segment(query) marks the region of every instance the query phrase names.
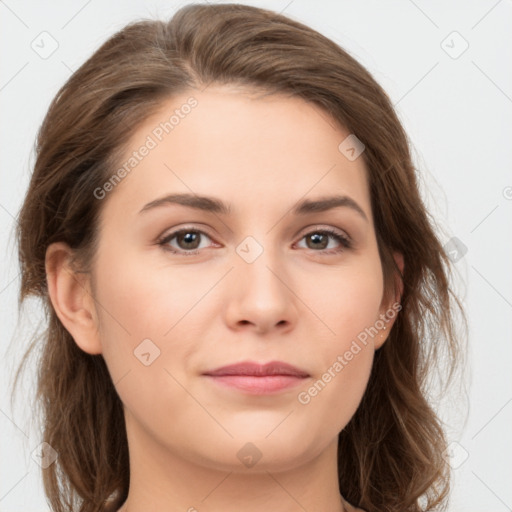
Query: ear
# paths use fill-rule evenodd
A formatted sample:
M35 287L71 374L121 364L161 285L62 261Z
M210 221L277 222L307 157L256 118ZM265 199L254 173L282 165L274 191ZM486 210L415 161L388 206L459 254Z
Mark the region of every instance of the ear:
M45 263L48 291L51 302L60 321L73 338L77 345L84 351L90 354L98 354L102 352L98 329L96 305L92 295L89 273L79 273L72 268L71 261L73 250L66 244L62 242L52 243L47 249Z
M401 309L401 297L403 293L403 285L404 259L402 254L394 251L393 256L394 260L399 270L394 272L394 278L395 296L390 300L385 298L390 296L388 293L384 293L384 298L379 312L380 314L379 319L382 321L377 323L384 326L379 331L374 340L374 347L376 351L382 346L387 339L391 329Z

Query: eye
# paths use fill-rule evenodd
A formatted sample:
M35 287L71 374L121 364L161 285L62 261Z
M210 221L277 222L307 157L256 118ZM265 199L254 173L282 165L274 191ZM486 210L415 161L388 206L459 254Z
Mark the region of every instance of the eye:
M211 237L203 231L192 228L183 228L163 236L157 242L163 249L172 253L187 256L197 255L202 248L201 246L201 238L205 237L211 240ZM311 231L302 236L301 241L306 239L307 248L312 248L314 252L318 252L322 254L335 254L351 248L352 244L350 238L343 233L331 228L324 228ZM329 243L329 239L334 240L341 246L337 248L328 248ZM178 247L170 243L175 240Z
M188 256L197 254L202 247L200 247L200 241L201 237L211 238L204 232L196 229L188 228L183 228L166 235L157 242L163 249L172 253ZM175 239L178 246L177 251L175 247L169 245L170 242Z
M328 254L333 254L341 252L352 247L352 244L348 236L341 232L330 228L324 228L311 231L304 235L301 239L302 240L306 239L307 248L315 248L314 252L318 252ZM329 239L333 239L339 243L341 247L328 249Z

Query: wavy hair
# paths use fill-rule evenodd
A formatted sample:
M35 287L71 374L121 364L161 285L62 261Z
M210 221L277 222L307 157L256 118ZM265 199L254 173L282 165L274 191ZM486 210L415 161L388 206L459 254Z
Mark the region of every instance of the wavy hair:
M36 400L44 439L60 454L55 463L42 470L44 489L53 512L115 512L127 498L130 480L128 447L122 405L102 356L83 353L60 322L49 299L45 268L45 253L50 244L61 240L74 249L76 269L87 273L93 266L98 237L98 220L102 203L93 194L114 172L135 129L173 95L212 84L233 84L264 92L297 96L320 107L363 142L373 217L387 292L394 294L396 266L392 252L400 252L404 259L402 307L385 344L376 352L369 382L357 412L339 435L338 462L340 491L345 499L369 512L415 512L445 509L450 486L450 468L444 456L447 443L443 425L428 398L435 367L447 387L461 362L461 339L456 328L455 307L465 316L452 287L450 262L435 231L435 223L422 202L407 136L386 93L363 66L327 37L299 22L265 9L237 4L190 4L178 10L170 20L142 20L131 23L108 39L65 83L54 98L37 135L35 163L29 187L20 210L16 235L21 273L19 308L29 295L40 299L48 321L46 331L37 333L16 373L16 381L30 351L39 346Z

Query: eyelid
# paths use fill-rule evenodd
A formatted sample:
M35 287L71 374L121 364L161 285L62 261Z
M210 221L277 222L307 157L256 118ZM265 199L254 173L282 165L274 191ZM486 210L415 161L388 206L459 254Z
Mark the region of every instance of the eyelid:
M319 232L326 232L333 233L344 238L348 241L352 243L352 239L350 235L344 230L335 226L318 224L315 224L307 226L299 231L299 234L301 238L310 233L318 231Z

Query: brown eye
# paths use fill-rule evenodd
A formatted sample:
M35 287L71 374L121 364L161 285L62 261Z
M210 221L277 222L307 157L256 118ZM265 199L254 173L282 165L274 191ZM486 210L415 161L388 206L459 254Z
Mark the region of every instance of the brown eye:
M301 237L306 240L307 248L312 249L316 252L333 253L337 253L342 251L351 247L351 243L348 237L339 232L329 229L318 230L312 231ZM330 239L336 240L341 247L335 248L327 249Z
M311 242L310 248L321 249L325 249L327 246L329 242L329 235L322 233L317 232L310 235L307 235L305 238Z
M201 231L193 229L181 229L165 236L165 237L158 241L158 244L166 250L176 254L191 255L197 254L200 248L201 237L211 238L207 234ZM170 245L170 242L176 239L176 245Z
M181 232L175 236L178 244L180 248L189 249L197 249L200 238L200 233L196 232L187 231L185 232Z

